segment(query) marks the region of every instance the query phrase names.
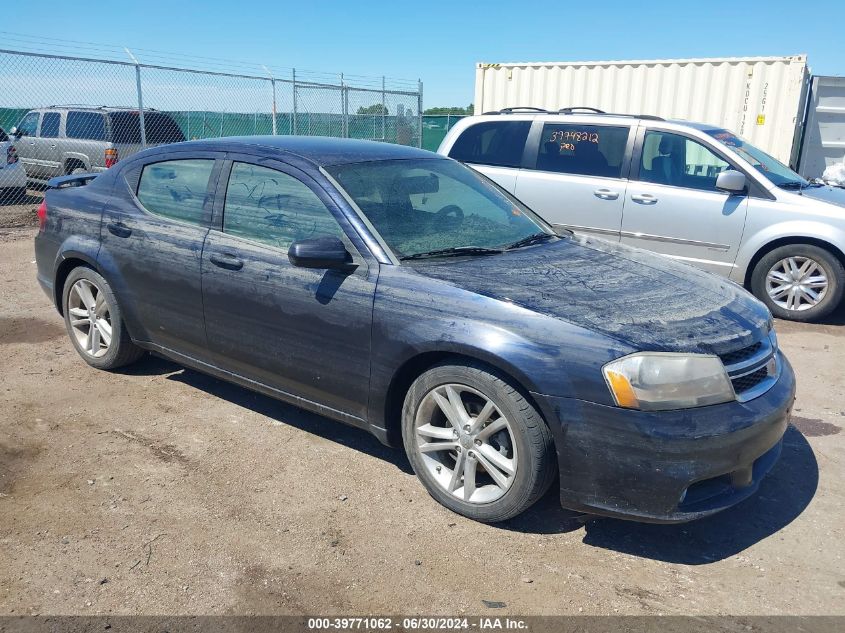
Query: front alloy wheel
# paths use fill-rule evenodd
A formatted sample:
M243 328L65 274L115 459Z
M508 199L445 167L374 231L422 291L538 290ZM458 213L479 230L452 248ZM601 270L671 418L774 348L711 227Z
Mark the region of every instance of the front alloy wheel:
M480 392L466 385L452 383L436 387L427 393L418 407L415 423L416 447L427 470L437 484L446 492L469 503L488 503L501 498L512 485L518 466L518 457L510 423L492 401Z
M432 366L413 382L406 395L402 412L402 433L406 453L413 469L431 496L447 508L477 521L488 522L502 521L518 515L536 502L554 481L557 465L551 432L539 412L521 389L494 369L473 361L455 360Z

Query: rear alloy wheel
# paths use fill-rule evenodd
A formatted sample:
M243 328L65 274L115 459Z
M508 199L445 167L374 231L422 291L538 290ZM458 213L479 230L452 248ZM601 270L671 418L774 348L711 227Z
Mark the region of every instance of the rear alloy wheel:
M483 366L468 365L439 365L422 374L410 387L403 410L403 436L407 455L417 475L433 497L447 507L472 519L487 522L501 521L517 515L535 503L549 487L555 475L554 453L550 431L535 408L508 382Z
M144 354L143 350L134 345L125 328L116 299L109 285L101 275L89 268L81 267L73 269L66 279L63 294L63 312L68 333L77 351L88 364L100 369L112 369L132 363Z
M105 293L92 282L86 279L80 279L71 286L68 298L68 310L71 329L72 333L76 340L77 346L85 354L93 358L102 358L108 351L112 341L111 310L105 298Z
M837 307L842 297L845 272L841 262L829 252L815 245L797 244L778 247L762 258L755 268L752 277L752 290L757 297L764 301L775 317L799 321L813 321L824 317Z

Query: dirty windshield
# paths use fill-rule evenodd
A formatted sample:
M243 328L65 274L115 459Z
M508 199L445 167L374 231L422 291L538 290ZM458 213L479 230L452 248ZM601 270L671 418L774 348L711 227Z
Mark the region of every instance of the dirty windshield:
M492 254L508 248L531 245L555 238L552 229L529 210L472 170L454 161L433 159L364 162L333 167L328 170L365 214L397 256L401 258L414 258L426 255L439 256L454 254Z

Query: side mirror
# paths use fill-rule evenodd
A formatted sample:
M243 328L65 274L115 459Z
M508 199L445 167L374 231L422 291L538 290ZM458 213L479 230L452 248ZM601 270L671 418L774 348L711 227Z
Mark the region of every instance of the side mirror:
M20 130L15 126L16 127L12 127L9 131L9 135L19 139L23 136L23 132Z
M353 263L351 255L339 238L325 236L296 241L291 244L288 253L289 260L294 266L308 268L341 269L350 267Z
M739 194L745 192L747 183L745 175L738 171L734 170L727 170L718 174L715 185L716 189L731 194Z

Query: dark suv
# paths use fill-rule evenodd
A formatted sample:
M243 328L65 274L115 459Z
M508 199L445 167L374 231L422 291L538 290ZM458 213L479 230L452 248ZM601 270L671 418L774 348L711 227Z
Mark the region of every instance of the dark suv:
M135 109L103 107L53 106L29 111L11 132L17 139L18 154L30 180L43 181L60 175L104 171L119 160L124 159L148 146L185 141L185 135L170 115L153 110L144 110L144 137L142 138L140 110Z
M469 167L426 151L382 143L309 137L242 137L184 143L143 151L98 177L68 176L54 180L39 211L40 230L35 242L39 281L63 315L71 341L86 363L108 370L137 360L147 351L372 432L385 443L404 447L413 468L430 493L445 506L479 521L500 521L526 510L558 479L563 507L653 521L686 521L721 510L751 495L778 457L795 391L793 371L778 346L768 309L735 284L677 262L634 248L556 230L517 200Z

